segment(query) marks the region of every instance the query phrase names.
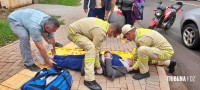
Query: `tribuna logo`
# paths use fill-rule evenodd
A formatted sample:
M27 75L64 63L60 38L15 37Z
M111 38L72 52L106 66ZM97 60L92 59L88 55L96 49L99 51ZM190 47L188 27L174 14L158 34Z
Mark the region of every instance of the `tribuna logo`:
M195 82L195 76L167 76L167 81L171 81L180 82Z

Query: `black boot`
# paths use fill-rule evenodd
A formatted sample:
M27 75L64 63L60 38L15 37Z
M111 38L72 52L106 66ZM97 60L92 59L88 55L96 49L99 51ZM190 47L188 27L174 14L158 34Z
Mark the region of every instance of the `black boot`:
M175 69L176 63L176 61L172 60L171 62L170 60L170 65L168 66L169 72L169 73L173 73Z
M101 86L94 80L95 81L85 81L84 79L84 84L89 88L92 90L102 90Z
M144 74L138 73L133 76L134 79L139 80L145 78L150 77L150 73L148 72Z

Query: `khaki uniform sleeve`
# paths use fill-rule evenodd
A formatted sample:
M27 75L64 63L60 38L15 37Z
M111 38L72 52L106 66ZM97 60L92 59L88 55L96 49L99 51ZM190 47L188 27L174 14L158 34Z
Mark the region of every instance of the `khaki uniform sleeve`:
M132 60L136 61L137 59L137 50L131 58Z
M95 46L98 51L101 49L101 43L105 40L106 36L105 31L104 33L103 29L99 28L94 28L89 32L92 33L93 37L93 42Z

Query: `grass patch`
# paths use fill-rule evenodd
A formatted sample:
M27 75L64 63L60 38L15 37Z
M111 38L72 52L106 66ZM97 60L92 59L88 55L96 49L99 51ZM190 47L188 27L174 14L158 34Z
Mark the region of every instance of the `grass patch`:
M4 46L17 40L18 38L16 34L12 31L8 24L7 20L5 19L0 18L0 47Z
M76 6L81 5L80 0L39 0L39 3L44 4L55 4L59 5L72 6Z
M59 18L62 16L49 15L52 17L56 19L58 19L59 23L60 25L64 25L64 23L65 25L64 20L59 20Z

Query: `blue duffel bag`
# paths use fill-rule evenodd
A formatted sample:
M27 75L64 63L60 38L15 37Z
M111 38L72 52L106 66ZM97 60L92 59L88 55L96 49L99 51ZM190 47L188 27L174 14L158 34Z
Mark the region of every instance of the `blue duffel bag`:
M56 68L52 68L48 69L45 68L43 69L37 73L34 77L21 86L21 90L70 90L72 82L72 77L69 72L69 71L61 69Z

